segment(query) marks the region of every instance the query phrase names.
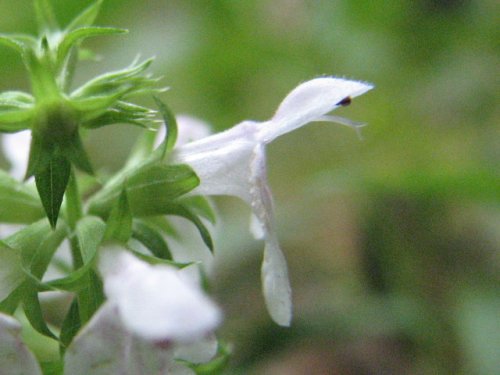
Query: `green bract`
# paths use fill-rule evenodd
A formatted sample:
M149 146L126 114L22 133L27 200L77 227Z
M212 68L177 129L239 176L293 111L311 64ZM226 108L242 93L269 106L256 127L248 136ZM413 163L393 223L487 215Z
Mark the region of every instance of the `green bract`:
M40 33L38 37L18 34L13 35L0 34L0 43L19 53L29 73L33 94L15 91L0 93L0 132L16 132L26 129L31 129L32 137L29 162L26 177L34 176L43 207L51 225L55 227L63 197L67 187L72 165L89 174L93 174L93 168L83 147L80 132L81 128L95 128L117 123L126 123L147 127L153 122L155 111L129 102L130 97L135 94L153 93L161 90L156 87L157 80L143 72L152 64L152 59L142 62L134 61L125 69L104 74L93 79L73 91L69 91L76 62L81 55L80 44L86 39L92 37L127 33L124 29L92 26L103 0L97 1L85 10L64 28L59 27L48 0L35 0L35 6Z

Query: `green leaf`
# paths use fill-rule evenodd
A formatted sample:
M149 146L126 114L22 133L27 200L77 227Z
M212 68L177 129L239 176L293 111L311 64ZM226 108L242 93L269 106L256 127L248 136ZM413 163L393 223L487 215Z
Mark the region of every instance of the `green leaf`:
M22 300L25 314L28 320L34 329L40 333L48 337L58 340L57 338L48 327L44 319L38 296L36 290L31 289L27 289L24 294Z
M52 227L56 226L57 221L65 190L68 184L71 169L71 165L65 156L55 154L50 159L47 167L39 171L35 171L35 182L44 208L48 219Z
M41 365L43 375L63 375L64 365L62 360L58 360L54 361L45 362L41 361L40 363L40 367Z
M62 66L62 65L68 54L70 50L75 44L79 43L85 39L91 37L106 35L119 34L123 34L129 32L124 29L113 28L109 27L81 27L71 31L65 35L58 47L57 54L57 58L58 66Z
M212 206L207 198L203 196L191 196L189 197L182 198L180 202L184 205L190 209L196 214L208 220L210 223L215 224L216 222L216 218L215 213Z
M169 207L173 200L187 193L199 185L199 179L191 168L186 165L169 165L157 163L141 170L129 177L126 184L129 201L134 216L141 216L160 215L169 211Z
M83 326L90 319L104 301L105 297L104 295L102 282L96 273L91 269L86 276L83 282L84 288L79 292L78 297L78 301L80 309L79 312L81 321Z
M147 255L137 251L132 250L132 253L140 259L152 265L160 264L164 264L172 266L181 269L192 265L196 262L182 263L181 263L166 259L162 259L154 256Z
M52 230L45 234L35 246L27 247L22 248L22 252L23 264L28 272L38 280L41 280L47 269L55 253L66 236L66 228L62 227L59 227L54 230Z
M0 311L9 315L13 315L17 309L20 303L25 292L25 288L30 285L28 281L25 281L10 293L8 297L0 301Z
M5 108L1 108L1 102L0 105L0 123L8 124L17 123L25 123L29 121L33 118L34 112L33 108L28 107L24 106L26 105L13 107L15 106L10 103L10 108Z
M0 241L0 301L4 300L24 282L25 278L24 272L23 270L20 251L12 248L7 244Z
M82 143L81 138L78 132L76 132L71 138L68 144L62 145L62 149L65 156L79 169L93 176L94 172L91 163Z
M84 10L80 14L74 18L66 28L66 31L71 31L83 27L91 26L94 22L99 12L101 6L104 0L98 0L89 6Z
M160 146L161 154L161 158L163 159L166 153L172 151L176 142L178 134L178 130L177 123L175 117L172 112L167 106L167 105L160 100L157 96L153 96L156 103L163 118L166 129L166 136L164 140Z
M98 249L103 239L106 228L106 224L99 218L91 216L86 216L77 223L75 231L78 243L78 247L80 251L81 260L83 265L65 277L48 282L47 285L53 288L68 291L78 292L88 287L89 281L89 274L94 264Z
M79 88L72 92L71 97L74 100L81 98L89 97L97 95L102 95L103 93L116 92L118 87L119 88L126 84L127 86L136 85L142 81L140 80L146 78L138 76L147 69L152 63L154 59L149 59L139 64L134 61L130 66L124 69L117 71L106 73L95 78L89 81ZM141 78L138 82L137 77Z
M109 240L111 241L115 240L122 243L126 243L130 238L132 234L132 214L129 206L126 192L123 190L113 208L108 219L106 231L104 236L105 240Z
M108 108L101 114L97 117L93 118L82 123L82 127L93 129L112 124L122 123L126 123L143 127L150 123L154 120L155 111L149 109L144 107L138 106L122 101L118 101L113 106Z
M6 91L1 93L0 94L0 105L3 105L7 103L11 104L10 103L21 106L32 106L35 101L33 96L27 93L20 91Z
M213 242L209 231L203 223L202 220L183 204L171 204L165 207L166 209L164 214L171 215L179 216L184 218L190 221L195 225L198 230L203 241L212 253L214 250Z
M0 44L5 46L14 50L20 54L23 54L24 50L24 45L18 40L14 37L9 35L4 34L0 34Z
M141 242L144 246L150 250L153 255L159 258L163 259L172 260L172 255L168 246L163 236L158 229L142 220L134 220L133 227L132 237Z
M59 28L51 5L49 0L35 0L34 4L35 8L36 16L40 32L43 33L47 31L55 31Z
M74 298L66 315L62 324L61 329L60 335L61 347L61 352L65 353L64 352L65 348L67 348L80 329L81 327L81 323L79 315L79 309L78 302L77 298Z
M0 170L0 222L7 223L31 223L43 217L44 213L40 200L34 190L9 176L5 171Z

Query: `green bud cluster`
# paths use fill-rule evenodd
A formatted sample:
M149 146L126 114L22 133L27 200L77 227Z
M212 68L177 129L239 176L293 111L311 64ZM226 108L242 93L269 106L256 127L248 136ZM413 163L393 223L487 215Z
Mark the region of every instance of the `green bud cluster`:
M72 91L69 90L77 60L92 53L79 47L84 40L91 37L127 33L124 29L92 26L103 1L97 1L86 9L64 28L60 28L48 0L34 0L39 28L39 36L0 34L0 44L13 49L19 53L29 73L33 94L16 91L0 92L0 132L10 133L30 129L32 136L29 163L25 178L33 176L46 213L51 225L55 228L64 193L67 187L72 166L92 175L93 169L82 144L80 129L92 129L116 123L127 123L148 128L157 113L151 109L130 103L129 99L132 95L158 92L157 79L143 72L153 63L151 59L142 62L134 61L125 69L100 75Z

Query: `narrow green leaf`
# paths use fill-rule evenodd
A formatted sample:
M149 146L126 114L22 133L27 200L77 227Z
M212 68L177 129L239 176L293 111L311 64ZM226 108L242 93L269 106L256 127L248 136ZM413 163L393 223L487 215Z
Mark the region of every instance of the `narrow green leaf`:
M48 219L52 227L56 226L57 221L65 190L69 180L71 168L71 164L64 156L55 154L49 160L48 166L40 171L35 171L35 182Z
M69 345L80 329L81 327L81 323L79 313L79 309L78 302L77 298L74 298L66 315L62 324L61 329L60 336L61 346L61 350L62 354Z
M34 190L14 179L4 171L0 169L0 222L7 223L31 223L43 217L44 215L44 211L39 198Z
M79 312L82 325L84 325L93 315L104 301L105 297L104 295L102 282L94 270L90 270L83 282L85 286L79 294L78 293Z
M33 108L21 107L18 106L17 108L6 108L0 109L0 123L8 124L15 123L28 122L33 118L34 112Z
M142 243L155 256L162 259L173 260L172 255L168 246L163 236L156 228L142 220L136 219L138 220L134 220L133 227L132 237Z
M91 163L82 143L81 138L78 132L75 132L67 145L63 145L62 149L65 156L79 169L91 175L95 174L94 173Z
M186 165L176 165L154 164L146 168L142 169L129 178L127 182L127 192L131 209L135 216L141 216L160 215L165 213L173 200L187 193L199 185L199 179L191 168Z
M108 219L106 231L104 236L105 240L114 241L125 243L129 240L132 234L132 213L131 213L127 197L127 193L123 190L113 208Z
M49 167L50 162L52 154L45 146L42 140L42 137L36 135L32 133L27 171L26 172L25 180L34 175L37 171L42 171Z
M14 50L20 54L23 54L24 51L24 47L22 43L17 40L13 37L9 35L4 34L0 34L0 45L3 45Z
M43 335L58 340L57 338L48 327L44 319L37 292L32 289L26 289L26 290L23 296L23 303L24 311L28 320L34 329Z
M149 59L139 64L134 62L128 67L124 69L103 74L89 81L82 86L71 93L71 98L75 99L98 95L103 92L116 91L116 88L125 83L129 85L132 83L131 78L137 77L149 67L152 63L154 59Z
M79 43L85 39L91 37L106 35L119 34L123 34L129 32L124 29L113 28L109 27L81 27L73 30L65 35L58 48L57 55L57 61L59 66L61 66L70 50L75 44Z
M43 375L63 375L64 365L62 360L54 360L56 361L51 361L47 362L41 361L40 364L42 371Z
M42 33L48 31L54 31L58 29L58 26L55 15L49 0L35 0L35 3L34 3L37 20L40 32Z
M214 250L213 242L209 231L204 224L202 220L183 204L171 204L165 212L165 214L169 215L173 215L182 217L190 221L195 225L198 230L203 241L212 253Z
M90 5L71 21L70 24L66 27L66 31L71 31L83 27L91 26L94 22L99 12L101 6L104 0L98 0Z
M213 208L209 201L206 197L202 196L191 196L189 197L182 198L180 202L184 205L190 209L196 214L208 220L210 223L215 224L216 222L216 216Z
M1 93L0 94L0 102L3 103L8 102L12 102L21 105L32 105L34 104L34 100L33 96L27 93L20 91L6 91Z
M28 272L38 280L41 280L47 269L55 253L66 236L66 228L63 227L59 227L51 231L39 242L38 242L36 247L27 248L23 248L22 251L23 262L25 265L29 265Z
M17 288L22 284L25 279L24 271L23 271L20 251L12 248L7 244L0 241L0 301L5 300Z
M139 258L140 259L152 265L160 264L164 264L172 266L181 269L192 265L196 262L182 263L181 263L166 259L162 259L157 257L148 255L137 251L132 250L133 254Z
M153 96L156 103L163 118L166 129L166 136L164 140L160 146L161 154L161 158L163 159L166 153L170 152L173 149L177 139L178 133L178 129L176 120L174 115L167 105L160 100L157 96Z
M87 216L80 220L77 224L75 231L78 243L78 247L81 253L82 266L65 277L45 283L50 287L62 290L77 292L88 287L89 280L88 276L94 264L98 249L103 239L106 228L106 224L99 218L91 216Z
M25 281L9 294L9 296L1 301L0 302L0 311L9 315L13 315L17 309L22 300L23 296L25 293L25 289L30 282Z

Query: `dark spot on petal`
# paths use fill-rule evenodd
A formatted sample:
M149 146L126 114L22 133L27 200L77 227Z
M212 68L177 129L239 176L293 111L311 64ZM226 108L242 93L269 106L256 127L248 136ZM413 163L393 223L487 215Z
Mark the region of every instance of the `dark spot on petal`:
M344 98L335 105L343 106L347 106L351 104L352 100L353 99L349 96L348 96Z
M172 345L172 341L167 339L163 340L158 340L154 342L154 344L157 348L161 349L166 350L170 349Z

